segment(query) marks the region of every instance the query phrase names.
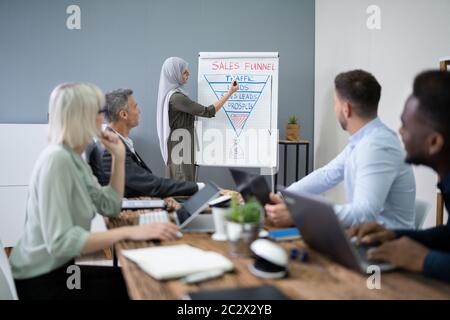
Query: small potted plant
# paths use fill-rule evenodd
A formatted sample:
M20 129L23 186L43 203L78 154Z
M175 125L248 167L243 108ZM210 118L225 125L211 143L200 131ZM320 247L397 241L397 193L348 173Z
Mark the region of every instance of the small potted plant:
M298 123L298 117L295 115L293 115L289 117L288 123L286 129L286 140L291 141L299 141L300 139L299 135L300 127Z
M226 218L227 220L226 224L227 236L230 246L230 254L233 256L245 257L251 255L250 246L251 243L258 238L261 227L262 217L262 207L256 199L252 198L248 200L245 204L239 205L236 197L234 195L231 202L231 210Z

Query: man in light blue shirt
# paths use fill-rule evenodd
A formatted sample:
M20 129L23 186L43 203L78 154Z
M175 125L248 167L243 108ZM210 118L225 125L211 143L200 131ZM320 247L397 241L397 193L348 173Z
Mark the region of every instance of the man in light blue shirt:
M343 129L351 135L346 148L333 160L325 166L315 171L299 181L289 186L288 190L316 194L324 193L344 180L347 203L342 205L335 205L335 212L345 228L371 221L375 221L384 225L389 228L401 229L414 228L415 181L411 167L405 163L405 153L396 134L382 123L377 115L378 105L381 93L381 87L375 78L371 74L361 70L354 70L337 76L335 80L335 100L334 107L337 118ZM277 226L284 227L292 224L287 208L279 195L272 194L271 199L274 204L265 206L270 221Z

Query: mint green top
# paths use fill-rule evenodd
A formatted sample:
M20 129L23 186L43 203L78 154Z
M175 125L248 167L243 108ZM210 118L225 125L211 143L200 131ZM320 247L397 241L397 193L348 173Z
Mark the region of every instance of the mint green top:
M10 260L14 279L27 279L45 274L62 266L79 255L89 235L91 222L97 212L105 216L114 217L120 214L122 199L111 186L101 187L86 162L70 148L60 145L49 145L40 155L33 170L30 183L26 211L26 220L24 228L24 233L12 253Z

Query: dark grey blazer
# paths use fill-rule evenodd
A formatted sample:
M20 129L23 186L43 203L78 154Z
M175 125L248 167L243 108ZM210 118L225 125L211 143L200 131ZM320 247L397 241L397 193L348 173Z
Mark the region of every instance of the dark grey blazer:
M126 149L125 172L125 189L124 196L129 198L133 197L148 196L160 197L179 196L190 196L198 191L198 185L194 182L184 182L171 179L162 178L155 175L138 154L134 154L123 140ZM111 166L112 158L109 152L98 142L96 148L98 151L93 152L91 157L88 160L90 165L98 179L100 184L104 185L108 184L111 173ZM101 161L100 169L98 164L92 163L94 158L99 158ZM112 131L109 127L106 129Z

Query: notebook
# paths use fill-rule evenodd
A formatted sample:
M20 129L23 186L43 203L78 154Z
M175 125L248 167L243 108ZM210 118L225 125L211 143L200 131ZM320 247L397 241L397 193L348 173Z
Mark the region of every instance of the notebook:
M234 268L231 261L222 255L211 251L207 251L185 244L175 245L128 250L121 251L124 256L134 262L146 273L158 280L172 279L181 277L200 272L215 270L230 271Z
M262 285L262 286L242 288L222 289L205 290L196 292L189 292L185 297L186 299L197 300L290 300L287 296L283 294L280 290L275 287L271 285Z
M297 228L286 228L288 229L273 230L269 232L269 238L276 241L283 241L296 240L301 238L299 231Z

